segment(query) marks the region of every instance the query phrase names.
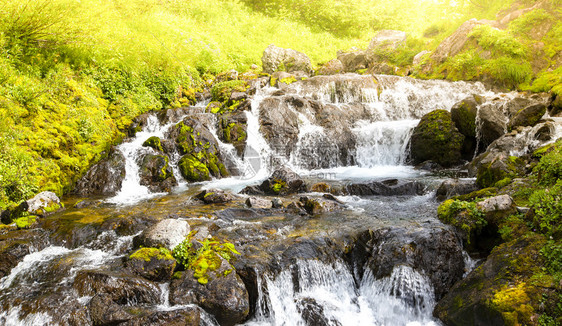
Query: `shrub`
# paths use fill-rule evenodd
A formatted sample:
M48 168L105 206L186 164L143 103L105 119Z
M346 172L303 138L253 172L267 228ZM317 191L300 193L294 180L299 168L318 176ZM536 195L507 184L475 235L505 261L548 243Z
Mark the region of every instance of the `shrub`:
M485 49L490 51L494 54L506 55L516 57L523 57L526 55L527 51L526 47L514 37L506 31L504 31L494 28L489 25L481 25L476 27L475 27L469 35L475 38L480 46Z
M530 204L534 211L534 226L542 233L554 237L556 240L562 238L562 180L560 180L553 186L538 190L531 195L529 199Z

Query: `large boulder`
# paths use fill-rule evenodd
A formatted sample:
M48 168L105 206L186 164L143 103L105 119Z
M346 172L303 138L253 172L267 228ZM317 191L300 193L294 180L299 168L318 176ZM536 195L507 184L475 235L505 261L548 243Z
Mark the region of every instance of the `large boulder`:
M381 181L375 181L364 183L346 185L344 188L344 192L350 195L365 196L414 196L423 194L424 190L423 185L415 181L411 181L394 179L388 179Z
M517 112L510 120L508 124L508 129L513 129L519 126L532 126L536 125L546 112L546 105L541 103L537 103L539 104L534 104L526 107Z
M279 70L290 72L299 71L303 71L309 74L313 72L312 65L310 59L304 54L295 50L277 47L272 44L267 47L264 52L262 58L262 66L265 73L272 73Z
M194 271L190 269L184 272L180 278L172 281L170 288L170 292L169 299L171 304L178 305L197 304L215 317L219 324L229 326L237 324L241 322L248 316L250 307L248 293L243 282L227 261L220 257L221 261L220 267L212 271L207 271L208 283L204 284L199 283L197 278L194 277Z
M368 68L370 63L370 59L367 51L357 50L350 52L338 52L337 58L341 63L345 72L355 72L359 70L366 69Z
M49 191L45 191L38 194L25 202L26 210L29 214L39 216L45 216L53 213L63 208L63 205L58 197L55 193Z
M264 181L258 186L254 186L246 187L242 192L242 193L258 195L285 195L306 192L307 188L303 179L297 174L288 168L284 167L276 170L268 179Z
M163 281L170 280L175 269L176 265L176 261L169 250L162 248L141 248L129 256L129 260L127 262L127 267L132 273L153 281Z
M482 103L482 99L480 97L472 95L455 104L451 109L451 117L460 133L465 136L463 144L463 158L467 159L471 159L474 154L474 151L476 147L476 120L478 112L478 106Z
M476 184L473 180L467 179L448 179L441 183L439 187L436 192L436 196L438 200L444 200L454 196L469 194L479 189Z
M507 129L507 125L508 119L503 113L501 109L497 105L491 104L485 104L480 107L478 115L479 115L479 123L477 127L479 129L480 135L479 142L480 140L480 148L484 149L488 147L493 141L499 138L506 133Z
M140 184L148 187L151 192L169 192L173 187L177 185L177 181L169 164L169 158L164 155L159 155L147 154L142 157L140 164Z
M477 203L476 207L482 212L483 212L488 223L493 223L499 225L502 219L507 217L517 212L517 208L513 199L508 195L501 195L497 196L491 197Z
M164 219L145 230L133 240L135 246L138 247L142 246L147 247L164 247L170 249L172 249L184 240L191 230L189 225L185 220L171 219Z
M220 116L219 125L219 136L223 142L232 144L235 148L238 156L242 157L246 147L247 133L247 117L244 111L238 111L234 112L226 112Z
M218 178L228 176L229 174L224 165L217 140L207 126L211 125L212 121L210 121L208 116L198 115L190 115L173 127L169 134L169 138L175 139L177 149L182 156L178 164L180 172L187 181L194 182L209 180L213 177Z
M290 107L288 102L284 98L270 97L264 100L260 105L260 114L259 119L261 132L268 141L271 147L277 152L288 157L296 144L298 140L299 131L298 116Z
M371 40L368 48L370 52L371 51L382 48L385 49L392 49L392 50L397 48L405 42L407 38L407 34L403 31L391 30L380 30Z
M423 116L420 122L413 132L411 139L411 157L415 164L430 160L435 162L442 166L447 167L460 163L463 143L465 137L461 134L455 126L451 118L451 114L445 110L435 110Z
M78 195L86 197L89 196L111 196L116 194L121 189L122 183L125 177L125 158L121 152L113 148L108 156L108 157L94 165L78 182L73 192Z
M508 153L491 151L483 153L478 156L469 164L468 168L469 176L476 177L478 186L484 188L493 186L496 183L506 178L513 178L524 175L526 170L524 161L520 158L514 156L510 156Z
M316 74L319 75L334 75L342 73L344 70L344 66L342 62L338 59L332 59L317 70Z
M562 112L562 96L552 93L551 98L548 108L548 112L550 116L559 116Z

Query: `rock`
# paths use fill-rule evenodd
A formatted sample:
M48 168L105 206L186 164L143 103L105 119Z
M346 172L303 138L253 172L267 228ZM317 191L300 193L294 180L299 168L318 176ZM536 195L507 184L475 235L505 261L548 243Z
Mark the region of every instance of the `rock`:
M342 62L337 59L333 59L328 62L319 68L316 73L318 75L335 75L343 72L344 70L344 66Z
M39 251L45 248L49 243L47 231L42 229L34 229L30 230L15 230L0 234L0 279L1 279L10 274L11 270L15 267L23 260L25 256L35 251Z
M416 181L412 181L393 179L388 179L381 181L374 181L366 183L351 184L344 187L344 192L350 195L367 196L414 196L423 194L425 187Z
M472 271L468 276L454 285L450 290L437 304L434 310L434 315L440 319L447 325L506 325L527 324L531 319L533 311L537 311L542 297L536 294L544 290L539 283L531 281L530 276L539 274L542 263L542 258L539 251L545 243L535 237L522 237L496 247L487 258L485 262Z
M129 320L134 317L131 314L127 313L123 307L114 302L109 294L101 293L103 294L97 294L92 298L88 304L89 311L90 317L95 325L109 325L120 324Z
M528 98L522 97L516 97L511 100L508 101L504 106L503 112L507 113L507 114L509 118L513 118L519 111L532 104L533 104L533 101Z
M160 137L155 136L151 136L153 137L149 137L143 144L143 147L149 147L157 151L163 152L163 150Z
M242 157L244 153L246 147L247 133L247 117L244 111L238 111L236 112L226 112L220 116L219 125L219 136L224 142L233 144L239 157Z
M342 64L344 72L355 72L359 70L366 69L369 67L370 61L367 51L358 50L353 52L339 52L337 58Z
M195 198L200 200L207 204L213 204L226 203L230 202L235 199L235 196L231 193L218 189L208 189L210 190L205 190L196 195Z
M164 155L159 155L147 154L142 157L139 174L140 174L140 184L148 187L151 192L170 192L172 188L178 184L176 179L173 174L172 168L170 166L168 157Z
M217 270L211 271L207 271L209 282L204 285L199 283L195 277L193 270L188 270L182 274L181 278L173 280L170 287L170 304L177 305L196 304L200 306L215 317L219 324L229 326L242 322L248 315L250 307L248 293L243 282L227 261L221 258L221 265Z
M260 186L247 187L241 191L245 194L262 195L285 195L303 192L307 191L305 181L297 174L288 168L285 167L278 169L273 173L271 177L264 181Z
M486 24L492 24L492 22L484 20L479 21L475 19L470 19L462 24L456 31L440 43L439 45L430 57L436 64L440 64L444 62L448 57L453 57L462 51L470 40L469 34L474 28L474 27Z
M391 30L379 30L375 36L371 40L368 49L370 52L377 48L382 49L396 49L405 42L407 38L407 34L403 31Z
M411 139L411 156L415 165L427 160L431 160L445 167L449 167L459 163L461 158L463 142L465 137L458 131L451 119L451 115L448 111L442 110L435 110L423 116L420 122L413 132Z
M274 208L283 208L283 203L281 199L279 198L273 198L271 201L273 209Z
M432 53L429 51L425 50L420 52L414 56L412 65L415 66L416 66L422 63L422 62L429 53Z
M329 318L325 315L323 307L319 304L312 298L306 298L299 299L296 303L297 309L301 315L304 321L306 326L322 326L326 325L339 326L341 325L338 320Z
M480 122L478 126L477 126L480 132L480 136L481 148L485 148L489 146L492 142L500 137L506 133L507 125L507 118L503 114L499 108L492 104L485 104L480 107L479 112L479 116Z
M169 219L164 219L145 230L138 236L134 238L133 242L135 247L145 246L146 247L157 247L155 248L164 247L170 249L172 249L184 240L190 232L190 226L186 221L182 220L167 218Z
M192 107L186 107L182 108L178 108L161 110L157 112L158 118L161 124L165 125L171 123L179 121L187 114L192 110ZM210 97L210 94L200 94L201 99L208 98ZM160 138L160 142L163 142ZM155 137L150 137L150 139ZM148 142L148 140L144 142Z
M270 74L278 70L290 72L297 71L303 71L309 74L313 72L311 61L305 54L291 49L285 49L277 47L273 45L269 45L264 52L262 58L262 63L263 71Z
M436 192L436 196L438 200L444 200L454 196L469 194L479 189L476 184L473 180L453 179L448 179L443 182L439 187Z
M25 204L27 206L26 210L29 214L39 216L45 216L53 213L63 208L63 205L58 197L55 193L49 191L45 191L38 194L31 199L27 200Z
M217 140L206 126L210 125L214 122L210 121L208 116L200 115L190 115L171 129L168 136L172 139L175 139L176 146L182 157L178 163L181 175L188 181L195 182L210 180L212 176L218 178L228 176L229 174L224 165Z
M199 309L196 307L185 307L180 309L176 309L169 311L149 311L140 316L136 316L132 319L120 325L125 326L143 326L147 325L156 326L199 326L202 322ZM131 312L135 314L135 311Z
M289 85L298 80L301 80L301 77L298 77L294 74L289 73L284 71L276 71L271 75L270 84L270 85L281 89L285 89L287 85Z
M554 92L551 96L551 100L549 105L548 108L548 112L550 116L559 116L562 112L562 96L558 95L555 95Z
M488 223L493 223L499 225L503 218L506 218L511 215L517 212L517 207L514 202L512 198L508 195L501 195L499 196L491 197L477 203L477 208L485 214L485 217Z
M282 98L270 97L263 100L260 106L260 113L259 117L260 131L268 141L273 150L281 154L288 157L298 140L299 131L298 116L289 106L289 103Z
M142 130L145 125L146 127L150 113L144 113L134 118L132 122L127 131L129 137L135 137L136 133Z
M370 67L368 71L371 74L395 75L399 74L398 73L398 68L395 66L391 65L387 63L373 63Z
M538 104L530 105L519 111L515 114L508 124L508 129L513 129L519 126L533 126L538 123L539 120L543 117L546 112L546 105L540 103Z
M459 132L465 136L463 143L463 147L462 151L464 159L470 160L473 156L476 148L476 119L478 112L478 105L482 103L481 98L473 95L455 104L451 109L451 118Z
M310 187L310 191L312 192L329 193L332 191L332 187L326 183L322 182L314 184Z
M165 249L151 248L141 248L132 254L127 262L127 267L132 273L140 276L152 281L160 282L170 280L175 269L176 265L176 261L169 250Z
M303 208L309 215L316 215L328 212L343 210L345 206L337 201L324 198L312 198L304 196L299 199L299 206Z
M249 197L245 202L247 206L251 208L262 209L269 209L273 207L273 204L271 200L262 199L262 198L253 197Z
M73 193L83 197L94 196L111 196L116 194L121 189L122 183L125 177L125 158L121 152L115 149L112 149L108 157L102 160L96 164L78 181Z
M451 228L436 224L431 227L404 228L399 227L379 229L374 231L367 231L359 235L351 254L355 266L364 266L371 270L375 279L391 276L395 266L404 265L412 268L425 274L431 282L435 290L436 299L440 298L458 281L463 277L464 267L462 245ZM361 267L357 275L362 275Z
M476 157L469 165L469 175L472 177L477 176L477 185L483 188L492 186L497 182L505 178L512 178L524 175L525 171L525 162L521 159L514 156L510 156L504 152L486 152Z
M97 294L107 294L113 302L121 305L136 304L157 304L160 300L160 289L153 283L141 277L116 272L102 271L93 271L83 270L78 272L74 281L74 288L77 292L79 296L93 296Z

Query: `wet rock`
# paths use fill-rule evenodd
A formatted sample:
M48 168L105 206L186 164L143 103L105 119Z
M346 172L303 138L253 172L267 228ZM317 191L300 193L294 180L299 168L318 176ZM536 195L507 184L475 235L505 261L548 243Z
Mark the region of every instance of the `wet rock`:
M517 112L509 122L507 127L511 130L519 126L533 126L538 123L539 120L543 117L546 112L546 105L541 103L532 105L526 107Z
M143 156L140 166L140 184L148 187L151 192L169 192L173 187L177 185L177 181L170 166L168 157L164 155L158 155L148 154Z
M149 147L157 151L163 152L163 150L160 138L156 136L152 136L145 140L143 144L143 147Z
M451 109L451 118L459 132L465 136L463 143L463 158L470 159L474 155L474 151L476 147L476 119L478 111L478 105L482 103L482 99L473 95L455 104Z
M80 296L93 296L97 294L107 294L113 302L121 305L142 304L157 304L160 300L160 289L153 283L141 277L122 273L106 271L90 271L84 270L78 272L74 281L74 288Z
M51 232L50 240L55 245L62 246L73 249L87 244L96 239L99 234L104 231L99 228L99 225L91 223L86 224L64 219L50 218L39 220L39 227L40 227Z
M548 107L548 112L550 116L559 116L562 112L562 96L558 95L554 95L554 92L551 97L551 99L550 103Z
M536 237L522 237L496 247L483 263L473 271L464 279L455 284L450 290L437 304L433 314L448 325L509 325L530 323L532 313L539 307L541 296L536 294L546 291L539 284L530 280L530 276L539 274L542 264L542 259L539 251L544 242Z
M150 115L150 113L144 113L134 118L132 122L127 131L129 137L135 137L136 133L140 131L142 131L143 127L147 125L148 123L148 119Z
M298 312L300 313L304 321L307 326L319 326L330 325L337 326L341 325L338 321L334 319L330 319L325 315L323 307L319 304L312 298L307 298L298 299L296 304Z
M97 294L92 298L88 304L89 311L90 317L94 325L111 325L120 324L129 320L134 317L126 312L124 308L113 301L111 295L103 293L101 294Z
M158 111L158 119L163 125L178 121L185 115L189 113L192 108L186 107L182 108L169 109ZM208 95L201 94L201 97L206 97L204 96L210 97L210 94Z
M116 194L121 189L122 183L125 177L125 158L122 153L115 149L112 149L108 157L94 165L78 182L73 192L78 195L86 197L89 196L111 196Z
M480 121L478 127L480 131L480 137L481 147L484 148L488 147L492 142L500 137L505 134L507 127L507 119L499 108L492 104L485 104L480 107L479 115Z
M303 71L309 74L313 71L310 59L303 53L290 49L279 48L272 44L267 47L262 56L262 66L265 73L272 73L279 70L288 72L299 71Z
M200 306L215 317L220 325L234 325L243 321L248 315L250 307L248 293L243 282L227 261L221 258L221 265L216 271L207 271L209 281L206 285L200 284L194 276L193 270L188 270L182 274L181 278L172 281L170 288L170 303L175 305L196 304Z
M237 111L235 112L229 112L225 113L220 116L219 125L219 136L224 142L233 144L239 157L242 157L246 147L247 131L247 118L246 114L242 111Z
M298 140L299 131L298 116L289 106L287 102L281 98L273 97L265 99L260 105L260 117L259 115L260 130L272 148L277 152L288 157L292 151Z
M478 190L478 186L476 185L475 181L471 180L457 179L448 179L441 183L441 184L437 190L436 194L437 200L444 200L449 198L455 196L463 195L471 193L474 191Z
M513 118L517 113L526 107L534 103L531 99L523 97L516 97L506 103L504 107L504 112L506 112L509 118Z
M322 182L314 184L310 187L310 191L314 192L329 193L331 192L332 188L331 186L326 183Z
M233 194L219 189L211 189L207 190L204 190L194 197L202 201L207 204L212 204L227 203L232 201L236 198Z
M435 290L435 295L437 299L441 298L453 284L462 278L464 270L464 265L462 253L462 245L450 227L444 227L436 224L430 227L408 228L388 228L365 232L360 236L352 252L356 266L367 266L373 272L373 276L377 279L390 276L395 266L400 265L406 265L424 273L428 276Z
M177 150L183 155L178 164L181 174L187 181L194 182L209 180L213 177L218 178L228 176L229 174L224 165L220 152L218 142L210 131L207 126L212 124L208 116L200 115L190 115L171 129L167 137L175 140Z
M285 167L278 169L273 173L271 177L264 181L260 186L248 187L242 190L242 193L254 195L285 195L303 192L307 191L305 181L297 174L288 168Z
M175 269L176 265L176 261L169 251L165 249L151 248L141 248L132 254L127 262L127 267L132 273L153 281L161 282L162 281L170 280Z
M311 198L306 196L299 199L300 206L310 215L315 215L330 212L336 211L343 210L345 206L338 202L334 200L323 198Z
M157 247L155 248L164 247L170 249L172 249L184 240L190 231L190 227L187 221L175 219L164 219L147 229L141 234L133 239L133 243L136 248L141 246L148 247Z
M272 201L270 200L254 197L249 197L245 202L247 206L251 208L262 209L268 209L272 208Z
M476 157L469 165L469 175L472 177L477 176L477 184L482 188L493 186L497 182L505 178L513 178L524 175L526 170L524 161L520 158L514 156L510 156L504 152L486 152Z
M274 208L283 208L283 203L281 199L279 198L273 198L271 201L273 209Z
M351 184L344 187L344 192L350 195L367 196L403 196L422 195L425 187L416 181L412 181L393 179L388 179L388 180L368 182L370 183Z
M156 326L197 326L201 325L201 318L199 309L196 307L184 307L186 308L176 309L169 311L157 311L145 312L140 316L136 316L132 319L120 325L127 326L143 326L147 325ZM136 311L132 311L134 314Z
M341 61L337 59L333 59L328 62L319 68L317 72L315 73L318 75L333 75L338 74L344 71L344 67Z
M448 111L442 110L435 110L423 116L420 122L413 132L411 139L411 156L415 164L423 162L427 160L431 160L445 167L448 167L459 163L461 159L463 142L465 137L458 131L451 119L451 115Z
M4 233L0 235L0 279L10 274L11 270L20 262L24 259L25 256L36 250L38 251L44 249L48 244L48 232L41 229L35 229L31 230L17 230Z

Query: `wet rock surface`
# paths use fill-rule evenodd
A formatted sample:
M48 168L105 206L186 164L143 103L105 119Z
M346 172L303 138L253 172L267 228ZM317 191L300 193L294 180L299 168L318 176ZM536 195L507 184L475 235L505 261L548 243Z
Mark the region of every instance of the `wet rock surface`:
M138 236L134 238L134 245L138 247L140 246L149 247L163 247L172 249L184 240L190 231L190 227L187 221L175 219L165 219L153 225L144 231Z
M81 196L93 196L97 195L104 196L108 196L115 195L121 188L122 183L125 177L125 158L122 153L113 148L107 158L94 165L86 174L83 178L79 180L74 190L75 193Z
M423 185L415 181L411 181L394 179L389 179L381 181L374 181L369 183L351 184L344 187L344 192L350 195L369 196L397 196L420 195L424 193L424 189Z

